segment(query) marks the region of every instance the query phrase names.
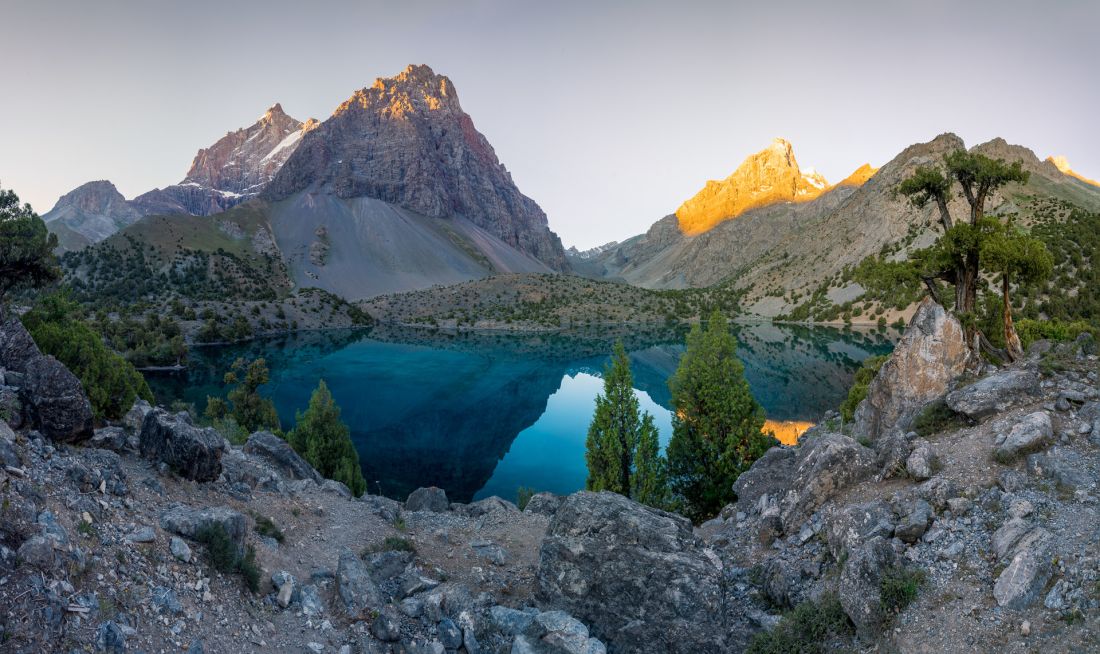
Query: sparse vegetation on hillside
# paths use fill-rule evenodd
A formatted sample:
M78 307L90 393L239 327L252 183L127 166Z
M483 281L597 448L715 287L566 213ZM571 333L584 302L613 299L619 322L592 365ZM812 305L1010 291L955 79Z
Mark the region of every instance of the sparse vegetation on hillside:
M497 276L449 286L383 296L364 301L360 305L371 315L383 322L454 328L472 327L525 330L563 329L608 324L671 324L699 318L717 309L730 316L737 312L740 293L728 286L705 289L671 290L651 290L614 282L599 281L568 275L539 274Z

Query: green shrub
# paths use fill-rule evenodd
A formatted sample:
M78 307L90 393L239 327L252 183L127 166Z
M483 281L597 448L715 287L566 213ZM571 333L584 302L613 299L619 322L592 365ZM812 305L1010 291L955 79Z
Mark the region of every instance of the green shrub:
M860 368L856 373L855 378L847 397L840 406L840 412L845 422L850 422L854 417L854 413L860 402L866 398L869 385L877 375L882 366L888 358L888 355L872 356L865 360Z
M764 631L756 634L750 644L746 654L823 654L829 650L830 641L839 638L850 637L854 632L853 627L835 595L825 595L817 602L806 601L800 604L782 618L779 624L771 631Z
M255 532L274 539L280 543L284 542L285 538L284 534L274 522L270 518L254 512L252 515L255 521Z
M920 588L926 581L926 574L922 569L899 566L890 567L884 572L880 586L880 597L883 607L890 612L899 612L911 603L916 597Z
M1038 340L1048 340L1062 342L1074 341L1083 333L1091 334L1094 339L1100 338L1100 329L1083 320L1074 321L1021 319L1015 323L1016 330L1025 349Z
M200 529L195 536L195 540L206 547L208 561L214 569L225 574L239 573L247 587L254 593L258 591L261 575L261 571L255 560L255 549L249 545L242 554L241 548L232 540L222 524L212 523Z
M522 511L525 509L532 496L536 493L535 489L526 486L522 486L517 489L517 506Z
M401 552L409 552L416 553L416 548L412 541L407 538L398 536L388 536L382 542L366 548L363 553L364 555L380 552L396 551Z
M150 402L154 400L152 392L142 375L124 358L107 347L97 333L80 319L81 309L63 293L53 293L40 298L32 310L26 313L21 320L42 352L54 356L70 370L81 382L97 419L119 419L129 410L138 397Z
M924 437L937 433L960 427L965 423L965 418L948 407L944 400L937 400L925 406L913 420L911 427L912 431L916 432L919 436Z

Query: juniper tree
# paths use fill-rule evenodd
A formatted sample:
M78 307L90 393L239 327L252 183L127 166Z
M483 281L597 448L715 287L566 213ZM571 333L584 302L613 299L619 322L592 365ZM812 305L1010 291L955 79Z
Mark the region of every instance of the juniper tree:
M586 441L586 461L588 469L586 489L613 491L652 506L664 506L666 495L664 474L665 463L660 453L657 429L651 415L642 411L634 391L629 359L621 342L617 342L614 348L611 362L604 370L604 390L596 399L596 407Z
M983 267L1000 275L1002 290L1002 315L1005 345L1008 357L1012 360L1017 360L1023 356L1023 348L1014 326L1011 309L1010 290L1012 284L1023 284L1041 281L1049 277L1053 269L1053 258L1042 241L1028 236L1013 228L1004 228L991 235L983 244L981 254Z
M963 314L970 314L975 310L980 273L980 256L986 203L993 192L1011 182L1026 183L1030 177L1019 161L1009 164L1002 160L959 149L944 156L943 166L918 166L912 175L897 186L897 192L908 197L910 203L919 208L934 200L939 210L941 223L947 242L943 243L940 252L949 263L934 271L937 277L955 285L955 310ZM969 218L965 220L953 220L948 209L952 188L957 183L970 208Z
M232 407L228 414L242 427L249 432L265 429L276 431L280 429L278 414L272 401L260 395L258 388L269 382L269 371L264 358L258 358L250 362L239 357L233 364L231 370L224 375L224 383L234 386L227 394L227 398Z
M324 380L320 380L318 386L312 394L307 410L296 414L296 426L287 437L291 446L323 476L344 483L355 496L361 496L366 489L366 483L363 477L357 452L350 438L350 430L340 417L340 411Z
M19 198L13 191L0 189L0 303L13 290L26 287L38 287L60 278L60 271L53 253L58 244L56 235L49 233L44 223L28 204L20 205Z
M744 375L743 365L736 355L736 342L723 315L716 310L709 319L705 328L695 324L687 338L687 348L674 375L669 381L673 407L673 434L667 450L669 485L686 514L696 522L710 518L735 497L731 487L737 477L778 441L762 432L765 418L764 410L753 397Z

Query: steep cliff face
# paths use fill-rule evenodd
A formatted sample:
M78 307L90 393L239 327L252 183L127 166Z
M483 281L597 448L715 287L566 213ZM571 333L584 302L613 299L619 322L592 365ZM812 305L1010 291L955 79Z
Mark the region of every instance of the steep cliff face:
M829 188L827 180L811 168L802 172L795 158L791 143L778 137L766 149L748 157L727 179L720 181L710 180L695 196L683 203L676 213L681 231L690 236L705 232L722 222L738 216L751 209L786 202L803 202L815 199Z
M64 249L76 249L101 240L140 219L142 214L129 204L113 184L105 180L86 183L61 197L53 208L42 217L51 231L58 234L60 246Z
M567 266L559 238L548 229L546 216L534 201L522 194L484 136L477 131L470 116L462 110L452 81L424 66L410 66L396 77L377 80L373 86L356 91L331 117L302 138L301 143L264 192L265 198L278 202L303 191L328 193L344 199L364 197L377 199L431 218L462 217L520 251L535 257L554 270L565 270Z

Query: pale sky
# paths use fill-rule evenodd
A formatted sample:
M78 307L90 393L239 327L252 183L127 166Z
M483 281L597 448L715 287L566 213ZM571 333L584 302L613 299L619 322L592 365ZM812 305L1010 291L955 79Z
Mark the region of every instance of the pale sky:
M195 153L231 130L250 124L275 101L296 119L325 118L355 90L418 62L452 78L462 103L523 191L543 207L566 246L588 247L640 233L702 187L707 179L725 177L747 156L781 135L793 143L798 160L837 182L865 161L880 166L908 145L953 130L971 145L999 136L1034 149L1041 158L1060 153L1085 177L1100 178L1100 1L932 1L698 2L497 0L418 2L88 0L0 0L0 64L5 88L0 103L0 182L44 214L60 195L86 181L109 178L127 198L181 180Z

